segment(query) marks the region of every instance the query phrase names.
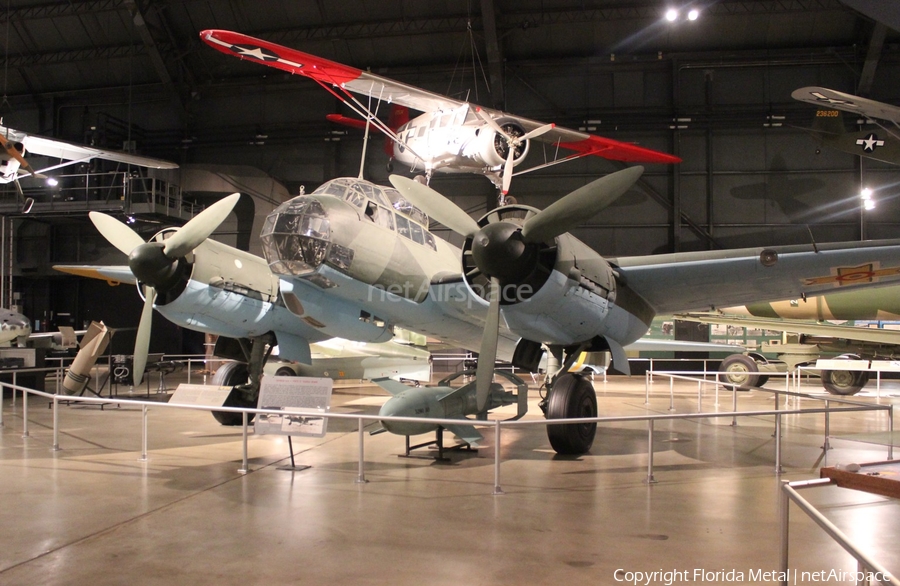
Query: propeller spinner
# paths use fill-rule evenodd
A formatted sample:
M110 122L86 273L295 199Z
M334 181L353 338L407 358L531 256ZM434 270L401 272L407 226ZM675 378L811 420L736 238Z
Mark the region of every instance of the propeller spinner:
M164 242L147 242L127 225L109 215L98 212L90 212L89 217L97 229L112 245L129 257L128 264L132 272L144 286L144 303L135 344L133 384L138 385L143 377L149 346L153 306L158 292L165 292L179 280L181 264L185 256L207 239L232 211L241 196L235 193L211 205L180 228Z
M492 379L491 375L496 358L500 318L501 290L507 286L521 284L531 273L537 264L541 245L572 229L585 220L594 216L627 191L638 179L644 171L643 167L636 165L598 179L574 191L527 219L523 226L503 221L489 223L482 227L464 211L432 188L407 178L395 175L390 176L391 183L405 198L432 218L458 233L472 240L472 256L478 270L490 279L489 309L480 348L476 385L477 408L481 412L487 407Z

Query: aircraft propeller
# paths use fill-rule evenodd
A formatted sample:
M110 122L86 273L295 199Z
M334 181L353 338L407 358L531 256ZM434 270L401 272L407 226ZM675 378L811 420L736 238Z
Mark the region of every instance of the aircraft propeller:
M514 134L509 132L498 124L488 113L478 107L475 111L496 133L506 141L508 149L507 158L503 168L501 192L505 195L508 193L510 186L516 152L517 148L531 139L544 134L554 128L555 124L547 124L536 128L520 136Z
M109 215L98 212L90 212L89 217L99 232L115 247L129 257L128 264L132 272L144 286L144 302L135 344L133 374L133 385L138 385L143 377L149 347L153 307L158 291L166 292L179 281L183 257L205 241L212 233L229 215L240 198L240 193L235 193L207 207L163 242L147 242L127 225Z
M627 191L638 179L645 169L637 165L606 176L577 189L526 220L522 226L505 221L493 222L482 227L464 211L432 188L406 177L391 175L390 181L403 197L435 220L467 238L472 238L472 256L478 270L490 279L489 308L479 353L478 368L476 374L476 406L480 412L487 407L498 344L501 296L504 287L520 285L534 269L538 261L539 245L569 231L585 220L594 216Z

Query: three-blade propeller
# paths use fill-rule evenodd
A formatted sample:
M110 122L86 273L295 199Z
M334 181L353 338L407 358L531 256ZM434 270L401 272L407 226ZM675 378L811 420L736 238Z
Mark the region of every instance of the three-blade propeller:
M162 243L147 242L127 225L109 215L98 212L90 212L89 217L99 232L115 247L129 257L129 267L144 287L144 303L135 343L133 374L133 385L138 385L143 377L149 350L153 305L159 291L165 292L177 279L177 271L180 260L205 241L228 216L240 198L240 193L235 193L211 205L180 228Z
M508 222L490 223L482 227L462 209L433 189L421 183L401 176L391 175L389 180L401 195L436 221L467 238L471 238L473 259L481 273L490 278L489 307L480 348L476 380L476 403L479 411L484 411L488 404L493 367L496 360L499 333L501 294L504 287L517 284L521 276L529 273L537 257L535 247L567 232L598 213L627 191L640 178L644 167L636 166L619 171L596 180L574 191L527 219L521 227Z

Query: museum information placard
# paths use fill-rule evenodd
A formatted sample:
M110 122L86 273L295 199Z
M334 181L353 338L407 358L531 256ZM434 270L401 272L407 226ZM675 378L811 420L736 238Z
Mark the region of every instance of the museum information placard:
M314 437L324 437L327 429L327 418L314 416L314 413L326 413L330 408L333 383L332 378L319 378L288 376L263 376L258 404L259 409L279 410L280 414L260 414L256 417L254 431L258 434L275 434Z

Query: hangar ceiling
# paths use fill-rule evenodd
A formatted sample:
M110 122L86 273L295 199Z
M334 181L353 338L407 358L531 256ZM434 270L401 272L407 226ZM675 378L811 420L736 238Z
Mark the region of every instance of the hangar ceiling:
M804 129L812 124L814 109L789 97L794 88L817 85L900 104L900 8L874 0L731 0L684 2L613 0L362 0L354 2L260 0L97 0L54 2L7 0L0 10L4 61L0 112L6 125L30 132L120 149L128 140L139 153L173 160L183 165L243 165L258 168L295 192L302 186L308 191L333 176L358 174L362 136L326 121L325 114L344 111L340 103L311 81L222 55L200 42L199 31L212 27L233 30L364 69L414 85L538 119L678 154L685 161L677 166L650 165L639 186L598 217L586 221L576 234L605 255L892 237L900 226L896 167L817 147ZM540 207L620 165L593 158L517 177L511 193L522 203ZM482 177L436 176L431 184L477 215L494 201L494 187ZM70 228L56 236L61 253L46 252L44 231L32 228L41 266L72 257L72 239L84 240L88 225L83 230ZM386 157L380 148L369 148L365 176L379 182L387 181ZM873 214L862 213L855 195L864 184L875 187L880 206ZM698 20L667 22L662 15L670 7L699 9Z

